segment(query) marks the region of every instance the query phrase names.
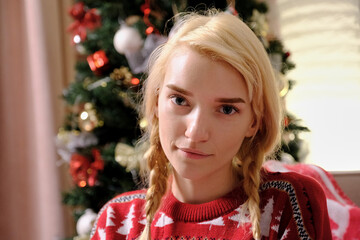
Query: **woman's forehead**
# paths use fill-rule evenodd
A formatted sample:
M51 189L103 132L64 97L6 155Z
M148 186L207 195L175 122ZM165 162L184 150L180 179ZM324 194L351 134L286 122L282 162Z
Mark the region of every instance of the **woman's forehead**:
M229 64L223 61L216 61L190 48L183 49L172 56L167 63L163 85L171 85L194 93L201 92L210 94L218 98L222 98L229 94L234 98L240 95L248 101L246 84L241 74Z

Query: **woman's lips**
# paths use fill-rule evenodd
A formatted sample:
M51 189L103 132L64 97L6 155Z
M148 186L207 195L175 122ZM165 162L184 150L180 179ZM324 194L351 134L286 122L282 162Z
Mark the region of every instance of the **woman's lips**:
M213 154L208 154L201 151L195 149L185 148L179 148L179 149L187 158L196 159L202 159L210 156Z

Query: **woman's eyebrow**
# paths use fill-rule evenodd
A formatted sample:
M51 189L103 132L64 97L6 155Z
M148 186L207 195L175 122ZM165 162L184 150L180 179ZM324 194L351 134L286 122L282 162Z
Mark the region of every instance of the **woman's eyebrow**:
M173 84L168 84L165 86L173 90L188 96L193 96L193 94L192 93L188 91Z
M246 103L246 101L242 98L218 98L214 100L217 102L226 103Z
M246 102L243 98L239 98L239 97L237 98L217 98L216 97L215 102L226 103L246 103ZM173 84L168 84L165 86L173 90L188 96L192 96L194 95L190 92Z

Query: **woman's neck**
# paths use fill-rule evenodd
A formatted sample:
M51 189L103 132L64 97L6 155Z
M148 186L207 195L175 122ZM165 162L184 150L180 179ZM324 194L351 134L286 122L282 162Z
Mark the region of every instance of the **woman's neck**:
M209 202L216 199L221 197L228 193L238 186L240 181L238 176L236 174L231 168L227 175L222 172L217 172L208 177L199 179L187 179L180 176L174 171L171 185L171 189L173 194L180 202L194 204L199 204Z

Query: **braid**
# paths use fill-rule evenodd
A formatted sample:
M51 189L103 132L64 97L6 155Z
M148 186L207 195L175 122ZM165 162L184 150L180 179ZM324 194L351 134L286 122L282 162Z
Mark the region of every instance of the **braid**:
M235 168L238 172L238 174L243 176L243 187L246 194L248 198L245 204L248 209L250 214L250 219L253 227L252 229L254 239L260 239L261 234L260 225L260 219L261 215L260 210L260 203L259 188L261 180L260 171L264 158L264 152L261 147L257 143L252 149L250 147L251 143L247 142L246 144L244 141L244 148L240 151L240 155L244 156L236 158L236 164ZM250 149L250 152L243 149ZM244 152L248 152L248 154L244 155Z
M259 167L259 162L263 163L257 159L251 159L249 156L243 163L244 186L244 190L248 197L246 203L250 213L250 217L253 227L252 232L253 230L253 237L256 239L260 239L260 219L261 215L259 206L260 200L259 191L258 193L260 182L260 172L259 170L261 166L261 163ZM261 158L258 154L257 158Z
M161 203L162 198L166 192L167 188L167 180L169 175L167 165L167 159L161 147L160 140L157 131L156 126L151 133L150 140L150 147L147 153L147 157L148 167L150 172L149 177L149 187L146 194L146 200L145 211L147 223L144 230L140 236L139 240L151 240L151 231L150 227L153 220L153 218Z

